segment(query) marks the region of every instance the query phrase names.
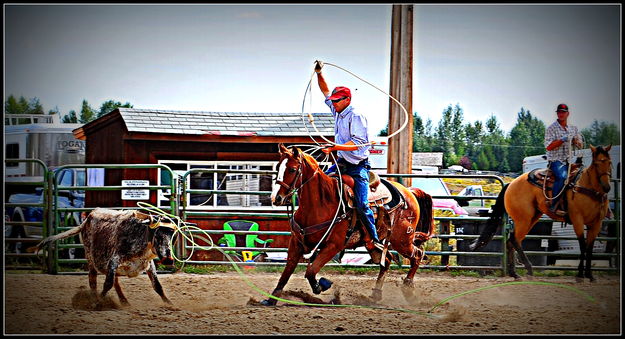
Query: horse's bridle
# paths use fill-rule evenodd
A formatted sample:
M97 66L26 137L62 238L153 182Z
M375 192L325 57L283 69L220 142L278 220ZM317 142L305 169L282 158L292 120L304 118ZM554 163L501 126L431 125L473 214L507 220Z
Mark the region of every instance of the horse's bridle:
M302 181L303 179L301 178L303 173L302 168L302 162L301 158L300 158L296 176L291 185L287 185L287 184L280 180L276 180L277 185L278 184L287 190L286 196L282 199L286 200L301 189L305 185L311 180L315 177L319 170L317 167L315 171L311 177L300 185L299 187L295 188L295 186L298 180Z
M574 184L572 188L574 192L578 192L586 195L602 203L607 202L607 193L604 189L602 184L601 192L596 191L593 189L588 188ZM596 173L598 179L604 176L611 178L611 169L603 173L598 173L598 167L595 163L597 161L593 161L594 170Z

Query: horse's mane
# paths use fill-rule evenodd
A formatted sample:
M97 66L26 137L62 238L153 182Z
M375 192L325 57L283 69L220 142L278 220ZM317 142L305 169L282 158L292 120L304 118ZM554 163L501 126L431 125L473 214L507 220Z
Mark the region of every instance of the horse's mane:
M323 178L320 181L321 191L321 195L320 197L321 201L332 201L331 198L333 197L337 197L337 189L335 185L335 180L327 176L321 169L316 159L310 155L300 151L300 153L305 163L312 169L319 172L320 178Z

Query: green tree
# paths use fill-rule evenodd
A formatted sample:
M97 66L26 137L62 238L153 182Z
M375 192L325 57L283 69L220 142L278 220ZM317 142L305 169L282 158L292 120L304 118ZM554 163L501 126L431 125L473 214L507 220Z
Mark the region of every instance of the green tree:
M489 161L488 156L486 153L486 149L484 147L479 153L477 156L475 163L476 163L478 169L491 170L492 170L492 167Z
M27 114L44 114L44 110L38 98L34 97L30 101L27 106L28 107Z
M107 100L109 101L106 101L101 105L96 118L99 118L106 114L107 114L120 107L128 108L132 108L134 106L128 102L124 104L120 103L122 102L111 100Z
M386 136L390 135L388 133L388 123L387 126L378 133L378 136Z
M35 97L28 100L22 96L17 100L13 95L10 95L5 102L5 110L6 114L44 114L44 110L41 104L39 99Z
M10 95L5 102L5 110L6 114L21 114L25 113L25 111L21 106L17 99L12 95Z
M532 116L530 111L526 110L522 107L517 117L517 123L512 129L510 133L510 146L515 149L508 154L508 162L512 171L519 172L522 170L522 162L525 157L533 155L543 154L545 151L544 143L545 125L542 121Z
M447 167L456 163L457 159L454 147L452 124L453 120L453 110L450 104L442 113L442 117L438 124L435 133L435 144L433 148L433 152L443 152L443 166Z
M28 100L22 96L17 100L13 95L10 95L5 102L5 110L6 114L44 114L44 110L41 104L39 99L35 97ZM30 123L30 119L18 119L17 122L19 124L25 124Z
M80 115L79 122L85 124L95 119L95 114L94 110L90 107L87 101L83 99L82 104Z
M485 167L479 167L479 169L486 170L493 170L506 173L510 171L508 164L509 143L500 127L496 117L492 114L487 120L485 124L485 131L484 136L482 139L482 149L479 153L483 152L486 159L481 161L482 166L487 166ZM478 160L478 165L481 163Z
M465 148L465 155L475 163L480 152L482 148L482 141L484 134L483 125L481 121L475 121L473 124L467 123L464 128L465 140L464 138Z
M463 116L463 111L459 104L456 104L453 111L453 117L451 123L451 136L453 141L453 145L456 157L456 159L461 159L465 154L466 145L465 140L465 132L463 124L464 117Z
M78 123L78 119L75 110L70 110L70 111L67 116L65 114L62 120L63 123Z
M606 146L611 144L614 145L620 145L620 133L619 129L617 125L613 123L603 122L605 121L600 122L595 119L589 128L584 128L581 132L584 138L585 143L585 147L589 147L590 144L597 146L600 145Z

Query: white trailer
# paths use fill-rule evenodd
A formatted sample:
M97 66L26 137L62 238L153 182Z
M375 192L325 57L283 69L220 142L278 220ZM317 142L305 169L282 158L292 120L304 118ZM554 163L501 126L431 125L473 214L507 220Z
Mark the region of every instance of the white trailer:
M72 123L60 123L58 114L47 115L6 114L5 119L4 137L5 151L5 159L19 159L32 158L41 160L50 168L70 164L85 164L85 141L76 139L73 134L73 130L82 126L82 124ZM9 162L4 165L5 181L25 181L30 179L37 181L41 180L43 174L39 165L31 163L17 162L13 163Z

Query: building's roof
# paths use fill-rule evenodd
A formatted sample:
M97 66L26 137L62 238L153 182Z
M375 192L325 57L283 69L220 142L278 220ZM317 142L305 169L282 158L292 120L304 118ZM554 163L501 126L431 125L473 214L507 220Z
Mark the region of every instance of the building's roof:
M334 136L334 120L331 113L312 113L318 133L308 120L308 116L301 113L252 113L230 112L182 111L123 108L118 109L129 132L181 134L204 135L208 134L217 135L266 136L303 136L314 135Z

